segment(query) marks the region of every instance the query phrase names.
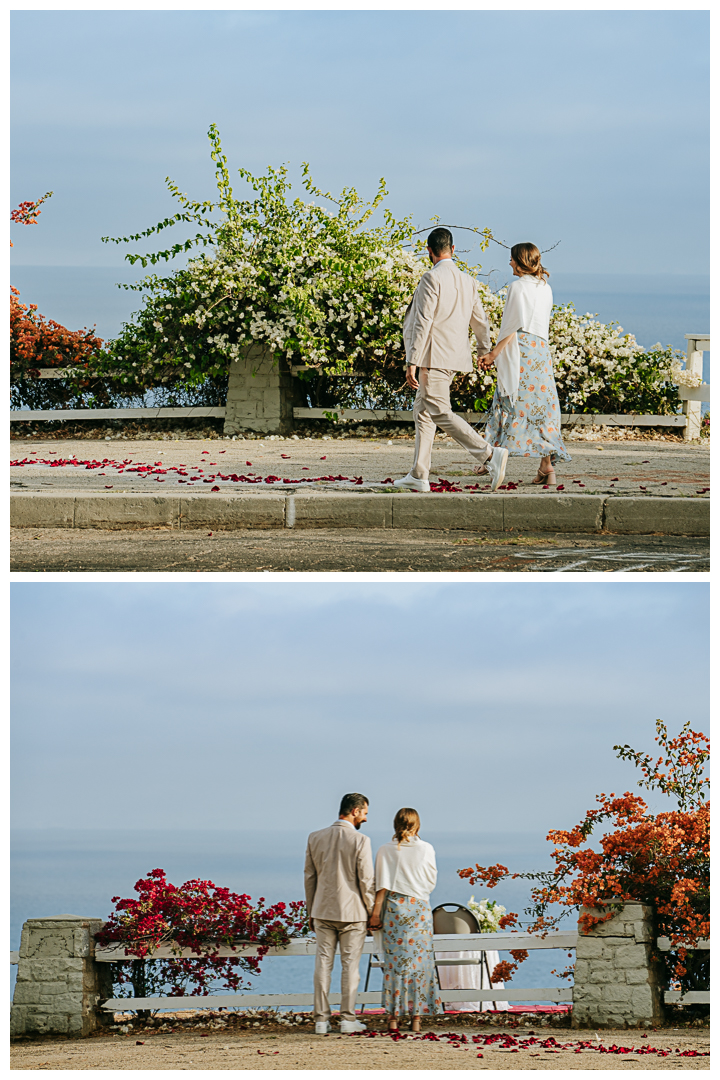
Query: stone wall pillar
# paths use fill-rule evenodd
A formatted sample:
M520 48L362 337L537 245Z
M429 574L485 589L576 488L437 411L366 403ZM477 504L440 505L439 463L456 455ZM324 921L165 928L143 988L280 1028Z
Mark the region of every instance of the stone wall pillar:
M103 924L103 920L66 915L54 917L28 920L23 926L19 956L17 980L11 1010L11 1034L67 1034L84 1036L113 1021L112 1015L101 1011L98 1004L113 995L108 964L94 961L94 935Z
M247 355L231 363L229 371L229 378L224 429L224 434L231 435L250 430L270 434L289 434L293 426L293 380L289 366L284 358L276 359L261 346L250 348Z
M573 1027L632 1027L660 1022L663 1018L662 993L658 970L651 958L656 939L652 906L633 901L625 903L623 908L609 920L599 924L586 934L579 928L574 980L572 1020ZM606 914L608 909L584 909L580 912L597 916Z

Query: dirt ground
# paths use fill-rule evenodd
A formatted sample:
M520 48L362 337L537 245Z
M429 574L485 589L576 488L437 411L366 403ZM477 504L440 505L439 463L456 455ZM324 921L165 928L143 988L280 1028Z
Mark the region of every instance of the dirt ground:
M460 1022L427 1022L419 1036L402 1030L398 1039L386 1034L384 1020L368 1021L368 1030L360 1035L341 1036L336 1029L328 1036L316 1036L310 1024L284 1031L277 1025L215 1031L182 1030L108 1032L84 1039L50 1037L16 1042L11 1049L11 1070L459 1070L670 1070L709 1069L709 1032L707 1028L639 1031L577 1031L553 1029L529 1022L514 1028L473 1024L469 1017Z

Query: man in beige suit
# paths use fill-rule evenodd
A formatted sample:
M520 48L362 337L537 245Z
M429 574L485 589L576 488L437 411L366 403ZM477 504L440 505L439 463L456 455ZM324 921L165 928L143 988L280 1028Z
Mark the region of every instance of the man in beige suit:
M414 462L410 472L402 479L395 482L395 486L425 492L430 490L429 479L432 445L437 425L449 434L483 466L489 475L493 492L503 481L508 455L507 449L494 448L461 417L453 413L450 401L450 385L456 372L472 372L473 366L468 328L472 327L478 343L478 355L484 356L491 347L488 319L480 301L476 280L459 270L452 261L454 250L452 234L443 226L432 231L428 238L428 254L433 265L420 280L405 318L403 333L406 352L406 383L417 391L413 411L416 430Z
M314 980L314 1006L315 1030L317 1034L329 1034L331 1012L328 997L336 948L339 944L342 968L341 989L341 1034L365 1030L365 1026L355 1019L355 1002L359 980L360 959L367 932L367 921L374 905L374 871L369 837L359 834L360 827L367 818L368 799L359 793L351 793L344 796L341 802L338 820L329 827L311 834L308 839L305 867L305 895L310 927L315 933L317 944Z

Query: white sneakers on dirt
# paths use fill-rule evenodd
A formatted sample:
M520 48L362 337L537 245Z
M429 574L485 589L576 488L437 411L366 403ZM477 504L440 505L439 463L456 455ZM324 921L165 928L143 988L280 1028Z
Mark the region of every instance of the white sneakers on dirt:
M491 480L491 491L495 491L503 481L509 454L507 449L498 447L494 447L491 458L484 463Z
M358 1033L366 1030L366 1026L358 1020L352 1021L343 1021L340 1022L340 1030L341 1034L345 1034Z
M327 1022L315 1022L315 1034L319 1035L323 1035L330 1034L331 1030L330 1023L326 1021Z
M429 481L416 478L409 472L405 477L394 482L394 486L420 492L430 492L430 487Z

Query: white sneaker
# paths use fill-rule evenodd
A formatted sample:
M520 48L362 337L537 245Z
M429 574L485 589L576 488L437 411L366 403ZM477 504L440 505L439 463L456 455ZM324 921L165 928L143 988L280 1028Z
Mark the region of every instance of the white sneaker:
M421 492L430 492L430 487L429 481L416 478L409 472L405 477L394 482L394 486Z
M491 491L495 491L503 481L509 454L507 449L498 447L494 447L491 458L485 462L486 468L491 480Z
M366 1031L366 1026L358 1020L353 1021L340 1021L340 1030L341 1034L348 1034Z
M330 1034L331 1030L330 1023L326 1021L327 1022L315 1022L315 1034L319 1035L323 1035Z

